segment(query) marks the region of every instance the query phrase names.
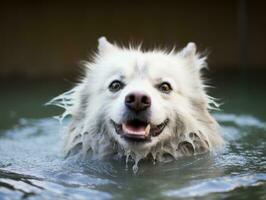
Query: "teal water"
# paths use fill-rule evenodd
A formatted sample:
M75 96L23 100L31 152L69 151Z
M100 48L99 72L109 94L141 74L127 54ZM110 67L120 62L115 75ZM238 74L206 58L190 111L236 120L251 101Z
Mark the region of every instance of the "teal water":
M125 161L115 159L103 161L82 161L74 157L67 160L63 159L60 152L61 139L59 122L50 117L61 112L55 108L43 106L50 98L57 95L72 86L69 82L59 81L38 81L18 82L2 81L0 87L1 91L0 106L1 111L0 120L0 200L15 199L100 199L266 199L266 111L265 107L266 97L264 86L264 80L252 79L237 79L233 76L222 79L217 78L216 89L211 92L223 102L222 111L212 113L221 125L223 136L228 143L223 151L212 154L207 154L191 157L185 157L175 162L165 164L161 163L152 164L144 162L140 163L138 173L134 174L130 169L126 169Z

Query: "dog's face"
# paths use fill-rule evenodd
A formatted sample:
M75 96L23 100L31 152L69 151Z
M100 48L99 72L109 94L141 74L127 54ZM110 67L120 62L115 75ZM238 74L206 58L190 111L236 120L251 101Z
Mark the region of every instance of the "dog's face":
M177 132L183 130L192 114L190 111L193 107L192 102L193 96L200 96L202 90L197 66L192 65L201 65L202 60L197 58L195 52L195 45L191 43L182 51L178 53L148 52L142 52L138 50L122 49L111 44L104 38L99 39L99 54L95 62L87 76L89 82L87 87L90 92L90 104L88 112L94 112L97 117L93 120L98 120L106 126L105 129L108 133L123 149L133 151L148 151L159 143L172 139L176 136Z
M91 155L100 158L110 155L117 154L130 156L137 162L151 154L155 160L162 160L170 155L176 159L180 156L206 152L216 146L222 145L223 141L218 132L217 122L210 116L208 109L214 101L205 93L200 71L205 65L205 57L200 57L196 52L196 47L194 43L189 43L185 48L178 52L173 51L167 52L159 50L144 52L139 49L121 48L111 44L104 38L100 38L97 53L92 63L86 63L87 72L82 82L71 90L53 99L50 103L65 108L65 113L61 116L72 115L65 141L64 148L66 155L72 155L80 152L84 155Z

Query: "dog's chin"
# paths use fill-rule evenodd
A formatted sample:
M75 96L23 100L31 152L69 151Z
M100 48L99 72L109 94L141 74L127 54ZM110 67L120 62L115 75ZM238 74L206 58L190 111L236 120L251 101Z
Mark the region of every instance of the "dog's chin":
M111 124L112 124L115 130L116 134L117 134L126 141L129 142L139 143L150 142L152 139L152 137L156 137L160 135L168 124L170 119L166 118L162 123L158 124L152 124L151 122L147 121L141 121L137 119L126 121L120 124L115 122L114 120L111 120Z

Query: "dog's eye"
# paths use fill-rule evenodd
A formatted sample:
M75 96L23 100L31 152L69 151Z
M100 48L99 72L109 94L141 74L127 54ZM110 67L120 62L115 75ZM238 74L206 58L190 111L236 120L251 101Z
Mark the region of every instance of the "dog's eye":
M172 90L172 88L170 84L166 82L164 82L160 84L159 83L158 88L159 90L164 93L168 93L167 94L171 92Z
M120 90L124 87L124 85L121 81L117 80L115 80L108 86L110 87L108 87L111 92L116 92Z

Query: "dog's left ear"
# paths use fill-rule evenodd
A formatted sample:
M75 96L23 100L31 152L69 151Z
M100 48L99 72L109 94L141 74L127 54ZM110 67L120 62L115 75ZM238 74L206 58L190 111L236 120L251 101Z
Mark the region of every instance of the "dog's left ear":
M205 61L207 57L205 56L202 57L198 52L197 54L197 48L195 43L191 42L189 42L186 47L182 49L179 53L179 55L187 60L188 64L193 70L194 71L199 71L203 68L207 66Z
M98 50L100 54L102 54L114 51L117 49L116 46L115 46L109 42L106 38L106 37L103 36L99 38L98 41Z

